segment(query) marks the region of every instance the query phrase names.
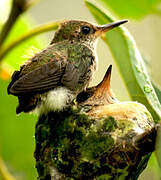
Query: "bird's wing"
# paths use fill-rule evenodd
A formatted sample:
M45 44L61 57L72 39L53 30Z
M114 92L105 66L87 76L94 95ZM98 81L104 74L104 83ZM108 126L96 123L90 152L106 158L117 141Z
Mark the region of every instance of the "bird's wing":
M47 63L24 75L15 81L14 84L12 81L12 85L9 87L8 91L10 94L19 95L23 94L24 93L41 92L39 93L44 92L54 88L55 87L59 86L59 85L61 82L61 78L64 73L67 61L54 61Z
M8 93L11 94L18 96L25 93L43 93L62 85L76 92L82 90L84 87L88 82L90 78L91 72L89 71L89 67L93 58L93 56L91 55L85 56L82 58L83 55L78 54L74 60L69 60L68 58L73 49L72 48L70 53L67 48L61 50L56 45L49 48L48 48L37 55L33 58L31 62L21 68L21 70L16 72L12 79L12 80L8 87ZM84 49L82 50L86 55L86 50L88 50L88 48L85 49L83 46ZM84 63L81 63L83 59ZM47 52L48 55L46 55L46 50ZM45 64L40 64L43 62Z
M63 85L72 90L75 90L75 87L76 89L81 78L81 74L77 67L72 63L68 61L54 61L43 65L36 69L26 74L19 78L16 78L14 83L11 81L10 85L8 87L8 94L12 94L17 96L26 93L43 93L53 89L58 86Z
M69 63L66 65L65 72L63 75L61 79L61 82L63 85L71 90L75 91L77 87L79 89L78 83L79 85L81 77L81 72L80 72L78 67L76 67L73 63Z

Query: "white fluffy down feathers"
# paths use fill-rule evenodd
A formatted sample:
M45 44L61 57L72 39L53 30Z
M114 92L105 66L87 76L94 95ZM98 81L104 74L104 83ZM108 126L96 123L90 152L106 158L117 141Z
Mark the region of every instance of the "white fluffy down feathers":
M49 91L46 95L42 95L41 100L42 100L41 104L38 109L37 108L39 114L46 113L53 110L55 111L59 111L65 108L69 102L70 103L74 98L74 96L70 90L65 87L58 87L53 90Z

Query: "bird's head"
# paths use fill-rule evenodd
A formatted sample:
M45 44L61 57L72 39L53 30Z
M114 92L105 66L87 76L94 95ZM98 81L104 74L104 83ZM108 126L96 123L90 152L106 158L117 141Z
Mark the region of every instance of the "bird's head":
M99 25L99 26L92 24L88 22L75 20L68 20L70 21L65 21L62 23L60 25L58 29L55 34L54 38L50 44L55 43L66 40L73 41L78 41L83 42L92 43L100 36L104 33L122 24L127 22L127 20L124 20L103 25Z

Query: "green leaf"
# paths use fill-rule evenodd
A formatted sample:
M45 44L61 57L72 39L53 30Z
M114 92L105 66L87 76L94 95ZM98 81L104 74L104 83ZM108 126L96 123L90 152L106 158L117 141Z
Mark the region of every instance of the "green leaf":
M161 88L153 82L152 83L152 84L154 88L158 98L161 104Z
M104 38L103 36L104 41L108 44L112 54L122 76L125 83L125 85L128 90L129 94L134 101L138 101L146 106L151 113L155 122L159 121L161 117L161 106L155 92L153 87L151 84L149 77L145 68L143 60L134 40L130 34L127 30L127 29L122 26L118 27L111 31L105 34ZM97 4L92 1L86 0L85 2L88 8L99 24L105 24L113 22L115 20L110 16L106 14L110 14L109 13L102 10Z
M143 173L146 174L144 180L147 176L147 174L149 178L147 179L152 179L159 180L161 177L161 173L160 168L158 163L158 159L157 158L159 157L156 156L156 152L153 152L148 162L147 171L149 169L151 173L146 173L146 169ZM143 179L141 175L140 180ZM152 177L149 176L150 174L151 176Z
M161 2L160 0L94 0L99 3L100 3L108 9L112 10L115 14L122 18L130 18L137 19L142 18L146 15L151 14L149 13L154 13L157 9L158 4Z
M161 171L161 155L160 157L161 153L161 127L159 127L157 133L156 144L155 149L155 153L159 167L160 167L160 173ZM161 177L161 172L160 175Z
M0 105L0 120L1 118L0 127L0 151L1 155L7 166L9 171L16 179L17 180L36 180L37 174L36 175L35 161L33 155L34 150L35 146L34 133L35 125L37 117L29 114L22 114L18 116L16 116L16 107L18 104L17 99L16 97L7 95L7 90L6 90L9 82L8 81L4 81L0 79L0 86L1 88L0 99L2 103Z

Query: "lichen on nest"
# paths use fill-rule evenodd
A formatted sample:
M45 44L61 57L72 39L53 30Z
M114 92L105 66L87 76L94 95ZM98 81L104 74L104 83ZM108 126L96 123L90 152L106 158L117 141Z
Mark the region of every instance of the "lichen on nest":
M136 102L120 102L114 97L109 85L111 72L108 70L104 79L97 87L89 88L86 92L82 92L78 97L77 101L77 105L73 105L65 109L61 112L51 112L40 116L36 126L36 132L35 136L36 140L36 151L35 149L36 166L38 170L39 179L88 179L86 180L97 179L101 180L104 179L110 180L127 179L137 179L140 174L146 166L151 153L154 149L156 130L151 116L147 109L142 105ZM99 98L101 92L101 99Z

